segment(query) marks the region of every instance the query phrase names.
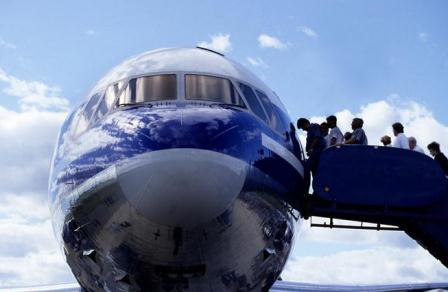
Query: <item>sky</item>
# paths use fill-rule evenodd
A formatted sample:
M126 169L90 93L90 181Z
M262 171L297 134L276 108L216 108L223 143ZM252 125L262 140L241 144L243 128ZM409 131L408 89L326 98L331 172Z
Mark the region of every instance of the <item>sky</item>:
M268 84L281 98L293 120L304 116L320 123L327 115L336 114L342 131L348 131L351 119L356 116L363 117L370 144L377 144L384 133L392 136L391 123L399 121L404 124L406 134L415 136L422 147L435 140L441 143L442 151L448 151L448 118L446 111L448 104L448 1L440 1L256 1L3 1L0 13L0 174L0 287L65 283L74 281L53 236L46 199L49 165L58 130L67 114L108 70L130 56L157 48L207 46L246 66ZM316 283L353 284L369 284L448 281L448 270L416 243L401 232L389 232L313 229L306 220L299 226L294 249L282 276L287 280Z

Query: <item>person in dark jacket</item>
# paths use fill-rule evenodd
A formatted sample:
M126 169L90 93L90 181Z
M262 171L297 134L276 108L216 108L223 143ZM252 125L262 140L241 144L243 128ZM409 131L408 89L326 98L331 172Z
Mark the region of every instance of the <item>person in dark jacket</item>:
M431 142L427 147L430 153L434 158L435 161L437 162L444 172L447 177L448 175L448 160L446 156L440 151L440 147L439 143L435 142Z
M313 175L315 176L319 162L321 153L325 150L326 146L325 140L322 136L320 125L315 123L310 123L310 121L304 118L300 118L297 122L297 128L307 132L306 145L306 151L309 158L307 164Z

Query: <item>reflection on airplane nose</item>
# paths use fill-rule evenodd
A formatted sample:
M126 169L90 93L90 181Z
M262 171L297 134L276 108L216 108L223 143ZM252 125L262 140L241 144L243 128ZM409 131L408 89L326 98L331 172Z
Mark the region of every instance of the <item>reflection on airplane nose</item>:
M139 155L124 163L117 165L118 182L127 199L134 208L152 222L168 226L185 227L193 227L209 221L223 213L242 190L248 170L247 163L231 156L213 151L187 148L177 148L149 152Z

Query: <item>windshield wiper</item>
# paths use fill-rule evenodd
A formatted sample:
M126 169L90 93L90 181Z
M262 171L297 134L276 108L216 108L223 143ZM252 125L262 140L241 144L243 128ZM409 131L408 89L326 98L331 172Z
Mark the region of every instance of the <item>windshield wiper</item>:
M153 107L153 105L149 103L121 103L120 102L119 107L124 106L146 106Z
M224 103L214 103L209 105L212 107L214 106L218 106L226 108L236 108L245 109L247 108L243 105L232 104Z

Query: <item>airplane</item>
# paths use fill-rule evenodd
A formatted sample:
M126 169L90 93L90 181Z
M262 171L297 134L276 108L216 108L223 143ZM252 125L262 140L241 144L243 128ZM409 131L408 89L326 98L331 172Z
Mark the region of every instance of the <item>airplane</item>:
M448 287L448 283L361 286L321 285L277 281L288 258L295 239L295 231L303 221L313 216L331 218L330 228L342 227L333 223L333 218L377 223L376 230L385 229L384 224L396 226L415 239L448 267L447 216L444 211L448 203L447 181L439 167L427 156L406 150L372 146L345 146L331 147L323 152L317 175L313 179L313 193L309 194L311 180L303 149L284 106L275 92L243 66L210 49L197 47L153 50L130 58L114 68L95 85L84 101L69 114L62 126L56 143L49 181L49 201L54 231L78 284L23 288L17 291L161 291L371 291L423 290Z

